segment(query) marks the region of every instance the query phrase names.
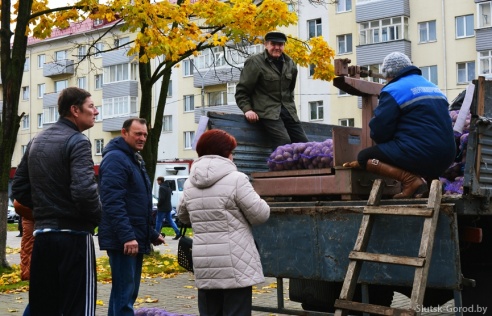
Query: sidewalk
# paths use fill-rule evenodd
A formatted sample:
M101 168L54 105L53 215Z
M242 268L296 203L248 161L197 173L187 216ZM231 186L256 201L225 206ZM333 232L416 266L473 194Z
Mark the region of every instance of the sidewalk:
M198 315L197 298L197 291L195 287L193 273L182 273L175 277L166 279L162 278L142 279L139 294L135 308L137 309L142 307L163 309L169 312L180 314ZM17 316L22 314L28 301L28 293L4 294L0 293L0 315L10 315ZM266 278L266 282L257 286L253 294L253 306L277 307L277 291L273 285L277 282L275 278ZM96 307L96 316L106 316L111 284L97 283L97 289L98 293L97 298L103 304ZM169 253L176 254L178 242L169 237L165 239L167 244L156 247L161 253ZM288 280L284 278L284 308L302 310L300 303L288 301ZM14 248L19 248L21 238L15 237L19 232L7 232L7 246ZM409 305L409 299L399 293L395 293L392 306L405 307ZM19 253L6 256L10 264L19 264ZM99 251L98 240L95 236L96 256L106 256L105 252ZM285 315L254 311L252 316ZM450 313L437 313L422 313L422 315L454 315ZM452 304L452 301L447 304Z
M137 302L143 302L135 306L136 309L142 307L163 309L169 312L183 314L198 315L197 294L197 289L195 288L194 277L192 273L181 273L177 277L166 279L162 278L142 279ZM0 315L22 315L25 307L28 301L28 293L6 294L0 293ZM276 278L268 278L265 283L257 286L257 290L253 295L253 305L275 307L277 294L276 288L270 288L271 284L276 282ZM107 306L111 288L111 284L107 284L97 283L97 298L103 305L96 306L96 316L107 316ZM166 245L161 245L153 248L163 253L168 253L177 254L178 241L172 240L172 237L166 237ZM13 232L7 232L7 246L13 248L19 248L20 244L21 238L17 237L18 231ZM10 264L19 264L20 260L19 253L15 254L7 255L7 259ZM284 303L286 308L301 309L300 303L285 301ZM98 238L94 238L97 257L106 256L106 251L99 251ZM288 281L284 279L284 298L288 297ZM261 312L253 312L253 315L272 315L271 313Z

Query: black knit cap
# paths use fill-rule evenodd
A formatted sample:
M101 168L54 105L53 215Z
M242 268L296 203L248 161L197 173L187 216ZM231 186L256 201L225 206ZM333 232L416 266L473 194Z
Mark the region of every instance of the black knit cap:
M285 43L287 40L287 39L286 35L280 32L270 32L265 35L265 41L269 41L281 43Z

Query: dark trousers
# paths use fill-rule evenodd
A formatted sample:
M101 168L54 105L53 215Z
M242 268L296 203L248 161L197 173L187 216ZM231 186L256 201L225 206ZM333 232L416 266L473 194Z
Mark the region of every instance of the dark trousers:
M396 166L392 159L382 152L377 146L372 146L374 147L369 147L362 150L358 153L357 161L358 161L360 166L364 169L366 169L367 161L370 159L377 159L388 164L394 165Z
M259 119L264 128L267 133L269 134L271 147L274 150L279 146L292 143L305 142L309 141L302 127L301 122L296 122L292 117L286 108L282 106L281 109L280 118L277 120L263 119Z
M29 300L30 316L59 316L63 315L78 316L94 316L96 304L96 274L95 253L93 239L90 234L79 234L63 232L45 232L35 236L31 262Z
M211 289L207 290L203 289L198 289L198 307L200 316L251 316L252 306L252 287L229 289Z

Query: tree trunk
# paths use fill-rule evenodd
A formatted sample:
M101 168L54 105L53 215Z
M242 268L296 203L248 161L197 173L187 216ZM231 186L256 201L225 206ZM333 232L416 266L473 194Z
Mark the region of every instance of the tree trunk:
M18 106L24 67L28 37L26 35L26 30L30 17L32 4L32 0L19 1L17 20L15 34L11 30L11 1L7 0L2 0L1 5L0 46L0 60L1 76L3 87L3 102L2 119L0 123L0 210L0 264L4 267L9 267L6 257L7 217L6 213L8 197L8 188L12 157L22 116L18 116ZM10 43L12 35L14 35L14 40L12 44Z

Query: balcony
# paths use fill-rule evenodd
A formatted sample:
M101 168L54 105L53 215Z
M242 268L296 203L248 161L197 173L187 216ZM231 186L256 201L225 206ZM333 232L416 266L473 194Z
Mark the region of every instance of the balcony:
M48 77L54 77L62 75L73 75L74 73L74 62L73 60L63 59L65 60L61 60L50 63L45 63L43 69L43 76Z

